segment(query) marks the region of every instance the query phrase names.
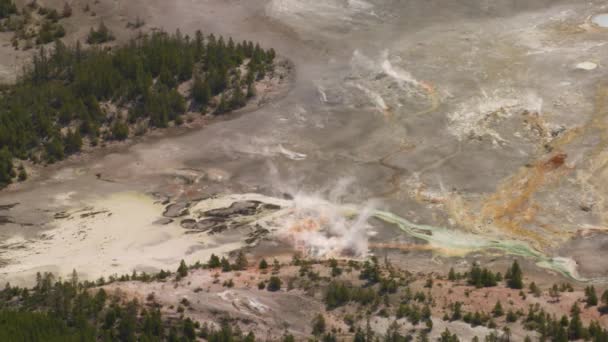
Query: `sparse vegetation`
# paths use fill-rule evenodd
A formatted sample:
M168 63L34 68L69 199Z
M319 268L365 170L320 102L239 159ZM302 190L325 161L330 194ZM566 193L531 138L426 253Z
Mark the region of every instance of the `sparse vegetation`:
M0 19L5 18L6 18L11 15L17 13L17 8L13 0L0 0Z
M59 334L55 340L70 341L75 335L79 340L92 341L106 338L121 340L121 336L135 336L144 340L150 337L154 340L171 340L175 338L190 342L197 337L217 341L221 333L223 337L246 341L255 341L255 335L241 333L238 325L231 325L229 320L223 321L218 329L213 329L206 323L200 324L182 316L179 320L164 318L157 303L158 297L153 293L148 293L145 306L111 297L95 287L119 281L163 281L172 275L168 272L162 271L155 275L133 272L133 274L90 282L79 283L75 271L70 280L53 283L51 275L39 275L36 287L30 290L15 288L8 286L0 294L0 328L4 325L43 324L38 329L45 340L53 341L55 334ZM360 269L362 273L377 275L377 282L371 284L367 279L359 286L331 277L319 278L318 288L327 288L323 300L333 315L344 315L344 320L349 327L349 337L345 340L366 341L386 337L398 341L428 339L428 334L433 328L432 318L434 310L441 310L430 293L425 293L429 277L419 278L418 291L412 291L408 282L396 281L399 277L394 268L381 266L375 261ZM505 341L511 334L510 324L518 322L527 330L537 332L539 340L564 341L582 339L602 342L608 340L608 331L597 322L592 322L586 327L581 318L581 308L575 303L568 314L558 319L544 311L539 304L530 305L527 313L515 308L511 301L506 311L498 300L489 314L482 311L465 311L463 302L458 301L448 305L444 320L461 320L473 326L485 326L493 331L485 341ZM403 336L398 325L391 324L383 336L359 325L365 316L351 313L364 311L374 316L405 318L416 328ZM310 333L319 339L332 341L344 336L344 331L340 334L334 329L323 314L319 312L312 321ZM212 256L207 265L196 263L189 266L182 261L175 275L176 279L188 279L190 269L208 268L212 273L211 264L219 267L225 259ZM276 291L281 288L283 280L280 271L258 284L260 290ZM93 300L84 312L84 324L73 326L71 319L77 303L82 300ZM186 315L191 306L190 298L180 297L179 301L167 307L181 315ZM44 296L57 296L68 287L74 297L65 303ZM445 329L440 337L441 341L456 341L459 337ZM230 288L240 286L231 276L221 282L221 287ZM354 311L337 309L355 302L362 306ZM318 273L311 271L312 262L299 259L298 264L308 268L307 273ZM327 264L326 272L337 266L337 262L331 261ZM0 336L18 336L0 329ZM99 295L105 297L104 304L95 304ZM292 341L294 337L286 333L281 340ZM133 316L124 316L127 309L137 313ZM300 286L306 286L308 278L301 278ZM152 318L160 328L151 329ZM58 315L46 315L54 311L65 312ZM201 287L196 287L195 294L203 291ZM98 294L88 299L86 293ZM16 307L27 308L19 312L15 311ZM586 296L592 292L587 286ZM399 301L398 306L394 306L395 300Z
M102 20L96 29L91 28L89 33L87 37L87 43L92 45L97 44L102 44L108 42L113 41L115 38L111 31L110 31Z

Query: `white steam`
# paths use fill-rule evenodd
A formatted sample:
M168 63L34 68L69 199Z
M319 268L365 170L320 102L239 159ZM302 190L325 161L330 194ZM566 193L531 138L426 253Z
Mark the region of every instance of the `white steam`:
M286 214L276 218L274 224L278 227L277 232L278 238L293 245L295 249L308 256L325 258L342 256L361 257L368 254L368 240L370 232L370 226L368 222L374 211L374 205L369 205L359 208L333 203L318 196L299 194L294 197ZM333 194L332 197L339 199L339 195Z
M270 213L263 214L251 225L258 225L269 230L273 238L293 246L297 250L304 255L317 258L344 257L365 257L369 252L368 238L373 234L372 227L368 222L376 210L376 202L369 202L363 205L345 204L344 199L352 188L352 180L344 179L337 182L336 186L330 189L326 189L314 194L286 190L285 193L290 193L289 199L272 197L256 194L227 195L217 202L223 205L239 201L256 201L281 206L280 210ZM275 183L280 189L289 189L274 166L270 165L270 173Z

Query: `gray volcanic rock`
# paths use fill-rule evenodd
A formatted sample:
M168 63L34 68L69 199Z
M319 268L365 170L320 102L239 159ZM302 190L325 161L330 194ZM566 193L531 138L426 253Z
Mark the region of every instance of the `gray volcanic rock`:
M11 217L5 216L0 216L0 224L3 224L14 223L14 222Z
M0 210L9 210L13 208L18 205L20 204L18 203L12 203L10 204L6 204L0 205Z
M196 220L192 219L185 219L181 221L180 225L182 228L189 229L194 229L197 227L197 223Z
M220 225L224 225L225 221L226 220L214 218L208 218L210 219L205 219L198 222L196 227L198 230L205 231L212 230L215 226Z
M152 223L159 225L167 225L173 222L173 219L167 218L161 218Z
M269 230L258 225L256 225L256 230L249 234L248 238L244 241L248 244L255 244L265 236L271 232Z
M211 235L217 234L222 232L226 230L229 227L225 224L219 224L214 226L209 230L208 234Z
M188 214L189 212L190 203L186 202L180 202L178 203L172 204L166 207L165 212L164 210L163 216L171 218L174 218L184 216Z
M228 218L236 216L249 216L254 215L258 212L258 208L261 202L255 201L243 201L241 202L234 202L230 207L226 208L216 209L210 210L204 213L205 216L213 217Z

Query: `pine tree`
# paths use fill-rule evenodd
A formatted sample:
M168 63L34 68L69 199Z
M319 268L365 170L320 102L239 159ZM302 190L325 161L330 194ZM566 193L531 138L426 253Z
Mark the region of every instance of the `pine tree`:
M237 270L245 270L248 266L248 262L246 257L242 250L238 252L237 258L235 262L234 269Z
M317 314L314 318L312 322L312 334L316 336L319 336L325 332L326 328L326 324L324 316L321 314Z
M113 126L112 127L112 138L118 140L124 140L128 138L129 133L129 129L127 125L123 122L120 120L116 120Z
M209 268L217 268L221 266L221 262L219 258L219 257L214 254L212 254L209 259L208 264Z
M510 323L516 322L518 318L516 313L510 309L508 310L506 317L506 321Z
M176 82L175 78L166 65L163 65L160 72L159 81L163 84L168 88L171 89L175 87L176 86Z
M229 110L229 106L224 94L222 94L220 98L220 102L215 112L216 115L220 115L225 113Z
M536 286L535 282L531 282L529 286L529 290L535 297L539 297L541 294L541 292L537 285Z
M64 159L64 147L61 138L56 134L46 145L46 156L47 160L51 163Z
M251 98L256 96L256 89L254 84L253 83L249 83L247 86L247 95L246 93L247 98Z
M70 129L71 130L68 130L67 134L64 140L65 150L66 154L72 154L76 153L80 151L82 146L82 139L79 130L74 131Z
M13 14L17 13L17 8L13 0L4 0L0 1L0 19L5 18Z
M602 312L608 312L608 290L605 290L602 295L601 298L601 302L603 303L603 307L601 309Z
M496 317L500 317L504 315L504 311L503 309L500 301L497 301L493 310L492 311L493 315Z
M188 268L183 259L182 259L179 266L177 270L178 277L181 278L186 277L188 274Z
M0 187L7 184L11 183L14 176L13 164L12 159L12 155L9 150L7 146L4 146L0 151Z
M233 110L240 108L244 106L246 102L246 99L240 86L240 85L237 84L234 90L230 101L229 107L232 111Z
M453 281L457 280L456 279L456 275L453 267L451 268L450 269L448 275L448 280Z
M574 303L571 309L571 317L570 322L568 328L568 335L571 340L577 340L583 337L584 329L583 324L580 317L580 309L576 303Z
M23 165L20 165L18 175L18 179L21 183L22 182L28 179L26 178L28 177L25 169Z
M366 342L365 334L363 332L360 328L357 328L353 341L354 342Z
M259 269L262 269L263 270L268 268L268 264L265 259L262 259L259 264Z
M209 86L207 82L202 80L200 76L196 75L194 79L192 88L191 95L196 102L203 107L207 106L211 97L211 92Z
M585 288L586 302L588 306L596 306L598 303L598 299L596 291L593 285L592 285Z
M522 289L523 287L523 274L519 265L517 261L514 261L511 268L508 273L509 277L507 279L507 285L509 288L516 289Z
M221 263L222 271L223 272L230 272L232 269L232 267L228 259L224 257L222 257L220 263Z
M270 291L274 292L280 290L280 289L282 285L282 281L276 276L272 276L271 278L270 276L269 282L267 287L268 291Z

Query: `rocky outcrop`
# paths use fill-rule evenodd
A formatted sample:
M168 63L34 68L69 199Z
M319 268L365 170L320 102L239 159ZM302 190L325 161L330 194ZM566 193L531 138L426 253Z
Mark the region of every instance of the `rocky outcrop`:
M167 218L161 218L152 223L159 225L167 225L173 222L173 219Z
M167 206L163 214L164 217L172 218L181 217L189 214L189 210L190 204L189 202L178 202Z
M254 215L258 213L258 209L262 203L257 201L243 201L241 202L234 202L230 207L226 208L215 209L204 212L204 215L208 217L217 217L227 219L237 216L249 216Z

